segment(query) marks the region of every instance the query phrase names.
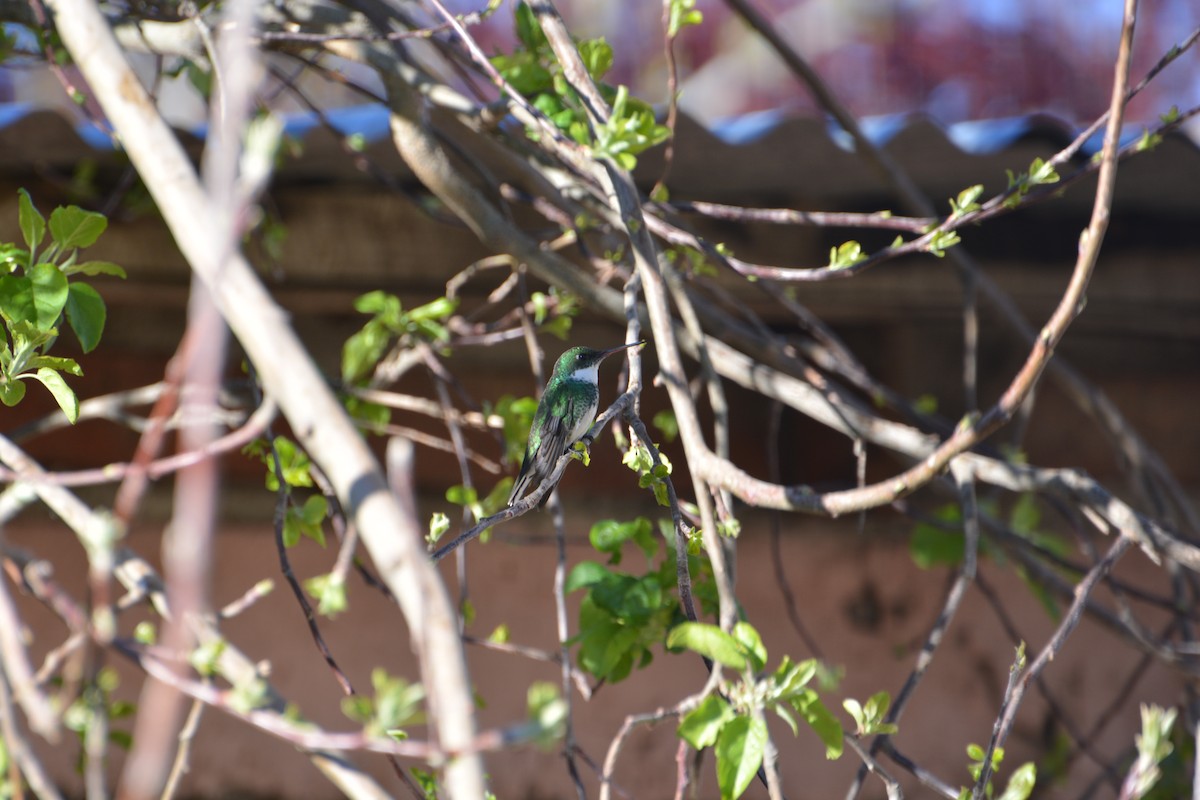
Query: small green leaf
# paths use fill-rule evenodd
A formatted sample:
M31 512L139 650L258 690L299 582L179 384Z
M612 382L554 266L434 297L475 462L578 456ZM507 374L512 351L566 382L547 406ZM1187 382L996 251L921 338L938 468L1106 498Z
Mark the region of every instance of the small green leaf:
M600 80L611 68L613 64L613 51L611 46L602 38L583 41L579 43L579 53L586 69L593 80Z
M64 272L69 275L80 274L91 277L102 275L114 276L123 279L127 277L126 271L120 266L112 262L92 260L75 264L68 268L64 268Z
M26 190L22 187L18 190L19 204L19 226L25 243L29 249L31 255L41 243L45 232L45 219L36 208Z
M442 512L434 512L430 518L426 540L430 544L436 543L446 532L450 526L450 521L447 515Z
M134 631L134 639L138 642L144 645L151 645L155 643L157 639L157 633L154 622L143 620L136 625Z
M462 485L455 485L448 488L445 493L446 500L456 505L463 506L468 506L478 502L478 496L476 491L473 487L469 487Z
M557 686L547 682L536 682L530 686L527 695L528 716L538 731L533 740L542 747L551 747L564 736L568 712L568 705L561 697Z
M921 523L915 526L909 545L910 555L917 566L923 569L929 569L939 564L956 565L962 561L965 553L964 537L960 531L948 530L933 524ZM959 524L961 520L961 512L957 504L940 507L935 514L937 518L951 525Z
M79 339L83 352L87 353L92 351L100 341L106 321L106 305L97 291L89 285L76 282L69 286L65 309L68 323Z
M35 314L32 320L40 330L48 330L54 327L62 313L68 298L68 281L56 265L46 263L40 263L33 266L27 273L31 285L33 305Z
M101 214L84 210L76 206L59 207L51 213L49 225L51 235L61 251L91 246L107 228L107 219Z
M372 720L374 716L374 705L372 699L362 695L352 695L341 698L341 711L347 718L364 725Z
M325 497L319 494L314 494L307 498L300 511L300 516L307 525L320 526L328 514L328 503Z
M679 426L673 410L667 409L657 412L652 419L652 424L662 433L664 441L668 442L673 442L678 436L679 430Z
M758 632L750 623L739 620L734 626L732 633L733 637L743 646L745 652L751 663L752 669L756 672L762 670L765 665L768 654L766 649Z
M312 577L304 582L304 588L318 603L317 613L323 616L332 617L347 610L348 604L344 580L338 578L335 573L331 573Z
M837 270L849 268L866 259L866 255L863 252L861 246L857 241L852 240L830 249L830 261L826 269Z
M628 522L620 522L616 520L602 520L593 525L589 533L590 542L597 551L610 554L610 564L620 564L622 547L626 541L633 541L641 548L648 558L652 558L657 552L658 542L653 536L653 527L649 519L642 516Z
M374 319L367 323L362 329L347 339L343 346L342 361L342 378L347 383L351 383L366 375L373 370L386 351L392 335L383 324Z
M715 625L696 622L684 622L672 629L667 638L667 646L672 648L685 647L727 667L739 670L745 669L748 662L744 648L738 641Z
M1036 765L1032 762L1027 762L1017 769L1010 778L1004 791L997 800L1027 800L1035 788L1037 774Z
M286 547L294 547L302 536L308 537L324 548L326 541L322 525L329 509L325 497L319 494L308 497L303 505L298 507L290 504L285 514L283 526L283 540Z
M0 401L6 406L12 407L18 404L24 397L26 390L25 384L21 381L16 379L5 379L0 376Z
M814 690L805 688L788 700L791 706L796 709L826 747L826 759L838 759L843 751L843 731L842 726L820 699Z
M984 189L983 184L976 184L960 192L957 197L950 200L951 210L952 208L951 218L956 218L979 209L980 205L977 201Z
M1056 183L1061 179L1051 163L1045 161L1039 157L1033 160L1030 167L1028 180L1031 185L1036 185Z
M192 651L189 657L189 661L193 667L201 676L210 677L216 674L218 663L227 646L226 640L221 639L213 639L202 644Z
M598 583L606 579L611 573L601 564L589 561L584 561L576 565L569 574L564 586L564 592L569 593Z
M77 395L66 383L59 373L51 369L43 367L37 370L34 376L39 381L49 390L72 425L77 421L79 413L79 401Z
M547 44L546 37L530 6L523 0L517 4L514 13L514 17L517 37L524 47L532 52Z
M283 436L275 436L274 445L282 470L284 483L292 487L310 487L314 484L310 470L311 462L303 449L293 441ZM275 459L268 448L263 456L269 471L266 480L266 487L272 491L279 491L279 479L276 474Z
M74 359L59 357L41 356L37 356L28 360L27 369L36 369L44 367L76 376L82 376L83 372L78 363Z
M703 20L702 12L695 9L696 0L671 0L669 10L667 33L669 38L675 38L684 27L701 24Z
M32 283L28 277L11 274L0 276L0 313L9 322L25 321L33 324L36 320L36 308L34 304Z
M424 688L419 684L410 683L403 678L390 676L383 668L376 668L371 673L372 684L375 690L374 715L374 723L390 735L394 735L395 729L418 720L420 715L420 705L425 696Z
M720 789L722 800L734 800L742 795L761 765L767 741L767 729L764 721L743 716L737 716L722 727L716 745L718 785Z
M716 695L709 695L698 706L683 717L677 731L678 735L697 751L710 746L716 742L722 727L735 716L728 702Z

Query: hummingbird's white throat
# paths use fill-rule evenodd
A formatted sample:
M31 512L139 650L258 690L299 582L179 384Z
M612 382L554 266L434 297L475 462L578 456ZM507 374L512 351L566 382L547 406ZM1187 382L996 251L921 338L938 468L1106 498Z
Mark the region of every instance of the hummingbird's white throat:
M586 382L594 385L598 385L598 373L599 363L586 367L577 369L570 374L570 380L577 381Z

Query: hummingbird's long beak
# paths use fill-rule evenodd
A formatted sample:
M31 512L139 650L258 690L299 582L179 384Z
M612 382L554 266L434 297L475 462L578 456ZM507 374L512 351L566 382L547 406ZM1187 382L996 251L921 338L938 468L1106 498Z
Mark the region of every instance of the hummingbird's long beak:
M641 340L637 342L625 344L602 351L601 356L601 360L608 357L608 356L626 349L646 344L646 340Z

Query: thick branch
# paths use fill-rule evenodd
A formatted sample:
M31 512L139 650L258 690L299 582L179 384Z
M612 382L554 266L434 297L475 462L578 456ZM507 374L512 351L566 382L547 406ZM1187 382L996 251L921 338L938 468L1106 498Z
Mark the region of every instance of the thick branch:
M97 7L86 0L53 0L50 4L58 30L122 140L136 169L147 185L186 259L208 286L230 326L254 362L267 391L277 398L300 442L329 477L347 514L354 519L366 547L404 611L414 646L422 658L422 673L434 712L431 716L443 750L464 752L475 735L474 710L455 615L443 583L422 549L420 528L412 516L404 513L389 490L374 458L286 320L241 253L231 253L224 259L209 237L215 213L181 147L130 68ZM485 793L479 757L467 754L446 766L447 793L454 798L479 798Z

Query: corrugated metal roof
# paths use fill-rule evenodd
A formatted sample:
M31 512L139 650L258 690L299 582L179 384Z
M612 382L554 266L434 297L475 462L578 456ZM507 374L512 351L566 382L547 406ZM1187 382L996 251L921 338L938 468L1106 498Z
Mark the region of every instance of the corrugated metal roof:
M877 175L852 152L848 134L823 120L775 110L744 115L706 128L683 116L680 121L670 185L675 196L720 199L759 197L815 204L844 205L887 194ZM889 151L923 188L937 196L953 194L973 183L984 182L989 192L1003 189L1007 169L1022 170L1036 156L1046 157L1072 141L1078 130L1063 120L1044 114L942 125L922 114L866 118L861 122L866 135ZM285 115L285 131L303 144L301 156L282 165L281 179L345 181L364 177L346 156L342 136L358 135L366 145L365 154L391 173L402 176L408 173L388 141L387 111L380 105L364 105L329 110L325 115L331 130L312 112ZM0 167L18 172L39 164L67 170L85 159L104 161L118 157L109 134L90 122L71 122L60 114L22 103L0 104ZM1120 173L1120 202L1143 204L1147 209L1200 214L1200 145L1183 132L1169 136L1152 152L1130 159ZM187 147L198 153L206 132L204 126L180 133ZM640 169L652 177L661 169L661 152L644 156ZM1082 159L1099 149L1099 133L1083 147ZM1125 140L1136 139L1143 131L1127 130Z

